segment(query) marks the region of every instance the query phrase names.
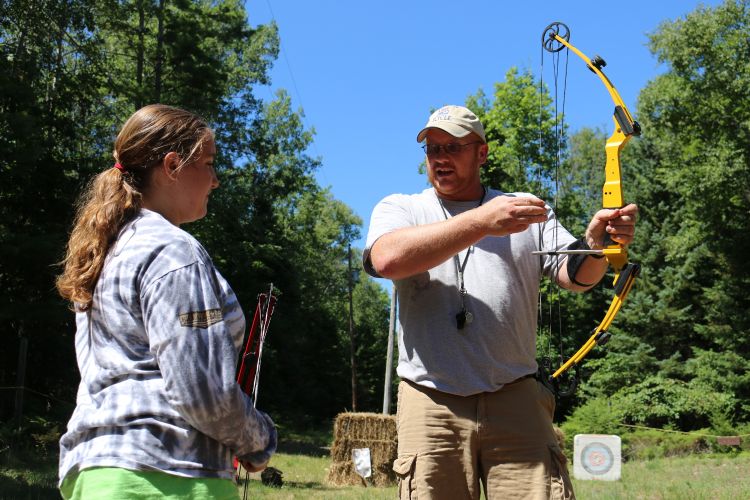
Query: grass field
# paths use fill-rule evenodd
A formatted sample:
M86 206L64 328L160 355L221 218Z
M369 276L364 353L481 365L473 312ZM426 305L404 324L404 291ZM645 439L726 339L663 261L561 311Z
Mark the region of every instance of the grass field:
M591 499L603 500L610 499L687 500L731 500L750 499L750 455L733 456L719 456L712 457L702 456L672 458L622 464L622 480L614 482L573 480L577 498L584 500ZM257 479L250 479L248 498L279 499L393 499L397 497L396 488L334 487L325 484L326 469L331 461L326 457L315 457L280 453L275 456L271 465L281 470L284 475L284 486L280 488L265 487Z
M581 481L573 480L578 499L637 499L660 500L665 499L715 500L750 499L750 455L733 456L695 456L623 463L622 480L615 482ZM284 485L280 488L267 487L261 484L258 474L252 475L249 485L248 497L254 499L300 499L307 500L322 499L343 500L352 499L396 499L396 488L350 487L336 487L326 484L325 479L330 459L320 453L288 453L277 453L270 464L283 472ZM0 461L0 499L28 500L60 498L56 488L56 461L51 459L43 462L36 461L33 468L16 465L12 467L6 466L6 460Z

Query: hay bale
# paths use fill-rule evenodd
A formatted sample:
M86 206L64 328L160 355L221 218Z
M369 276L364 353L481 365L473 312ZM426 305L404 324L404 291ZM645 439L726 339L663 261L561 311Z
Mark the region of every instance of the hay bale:
M327 475L327 482L335 486L352 485L363 485L363 478L357 474L352 458L352 450L359 448L370 448L372 474L367 483L376 486L390 486L396 483L396 476L392 469L392 465L397 456L397 441L396 420L395 416L372 413L342 413L337 416L334 425L334 440L331 450L332 463Z

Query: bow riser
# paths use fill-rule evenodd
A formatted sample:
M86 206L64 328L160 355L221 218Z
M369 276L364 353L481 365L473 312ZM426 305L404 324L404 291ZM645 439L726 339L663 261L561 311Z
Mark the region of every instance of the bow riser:
M614 209L623 207L625 205L621 179L620 153L630 138L621 132L618 127L608 139L605 146L606 154L605 180L602 192L603 208ZM617 126L617 120L613 118L613 120Z
M552 378L557 378L571 367L578 364L597 344L604 345L609 338L609 333L607 332L615 317L621 308L640 271L640 265L631 263L625 266L622 272L616 274L615 283L615 295L604 318L600 323L593 331L591 335L584 345L564 364L559 369L553 373Z

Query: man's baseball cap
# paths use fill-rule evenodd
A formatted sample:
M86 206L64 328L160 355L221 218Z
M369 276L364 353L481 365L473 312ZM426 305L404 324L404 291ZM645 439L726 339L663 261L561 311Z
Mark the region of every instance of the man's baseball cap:
M482 124L475 114L465 107L453 105L446 105L435 111L429 118L427 123L417 136L417 142L424 142L428 128L437 128L442 130L457 138L461 138L466 136L473 131L482 141L486 143L485 132Z

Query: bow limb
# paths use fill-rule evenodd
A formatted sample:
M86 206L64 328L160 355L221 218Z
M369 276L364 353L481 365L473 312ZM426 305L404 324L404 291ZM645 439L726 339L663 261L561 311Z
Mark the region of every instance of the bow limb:
M260 328L260 336L257 351L257 361L255 367L252 394L254 405L257 405L261 364L263 353L263 348L271 318L275 307L276 297L273 295L272 290L266 298L264 306L263 319Z
M245 345L237 375L237 380L243 391L252 398L254 406L257 401L259 379L263 348L268 329L277 299L273 292L273 284L271 284L269 293L260 293L252 322Z
M604 345L609 339L610 335L608 329L622 306L636 278L640 271L640 265L631 263L625 265L624 269L620 272L616 273L615 282L615 294L608 310L605 316L600 323L593 331L590 337L576 353L572 357L553 373L552 378L557 378L571 367L578 364L597 344Z
M543 48L550 52L557 52L566 47L585 62L588 68L597 75L607 90L615 106L613 115L614 131L605 144L606 159L605 170L605 180L602 191L602 207L606 209L620 208L625 205L622 184L620 155L622 150L632 137L640 135L641 131L640 125L633 118L615 87L601 69L607 64L600 56L591 59L569 42L570 32L567 26L562 23L557 22L549 25L545 30L542 37ZM571 367L578 364L597 344L604 345L611 336L607 331L620 309L640 271L639 264L628 263L627 249L621 244L615 242L607 235L602 253L615 273L614 283L615 295L605 316L582 347L551 376L554 380Z
M256 352L257 332L257 328L261 315L262 303L259 295L259 300L256 308L242 356L237 378L238 383L245 394L250 395L253 393L256 366L254 357Z

